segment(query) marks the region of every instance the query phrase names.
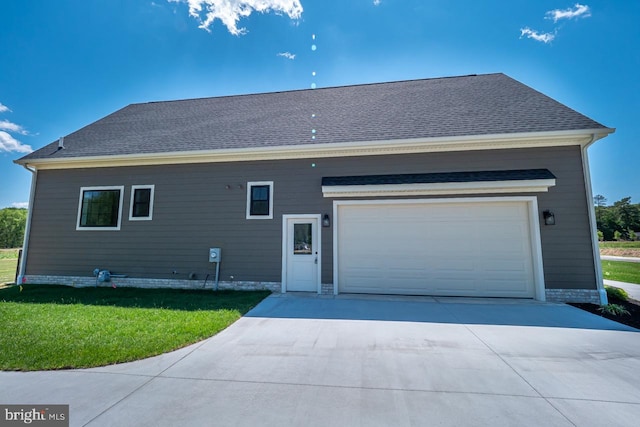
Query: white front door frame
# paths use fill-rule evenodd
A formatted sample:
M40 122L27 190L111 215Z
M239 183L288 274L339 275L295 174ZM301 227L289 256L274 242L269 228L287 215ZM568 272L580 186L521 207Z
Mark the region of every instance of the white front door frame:
M316 243L316 254L317 264L316 273L317 293L321 294L321 268L322 250L321 234L320 230L321 226L321 214L286 214L282 216L282 272L281 293L287 293L287 271L288 249L289 229L288 225L290 220L315 220L315 225L313 233L313 238Z
M412 199L383 199L361 200L333 200L333 291L334 295L338 294L339 285L338 268L339 259L338 248L338 232L340 219L338 210L339 206L344 205L387 204L412 204L419 203L424 204L447 203L472 203L495 202L526 202L528 209L531 250L533 265L534 284L535 294L534 298L539 301L546 301L542 253L541 244L540 229L537 196L506 196L504 197L476 197L454 198Z

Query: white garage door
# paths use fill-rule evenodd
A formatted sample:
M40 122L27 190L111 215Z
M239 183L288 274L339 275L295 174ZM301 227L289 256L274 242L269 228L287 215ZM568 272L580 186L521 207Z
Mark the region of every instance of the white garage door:
M408 204L338 204L337 257L338 291L349 293L513 297L534 297L534 277L528 206L526 202L488 202L424 203L417 202Z

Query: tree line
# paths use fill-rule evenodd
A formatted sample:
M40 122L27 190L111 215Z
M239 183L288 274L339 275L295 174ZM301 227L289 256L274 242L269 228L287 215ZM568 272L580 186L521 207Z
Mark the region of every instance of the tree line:
M631 197L626 197L613 203L613 205L607 206L607 199L601 195L594 195L595 212L599 239L608 241L613 240L635 240L640 238L637 234L640 230L640 204L631 204Z
M0 210L0 248L18 248L22 246L25 231L27 216L27 209L17 208L5 208Z

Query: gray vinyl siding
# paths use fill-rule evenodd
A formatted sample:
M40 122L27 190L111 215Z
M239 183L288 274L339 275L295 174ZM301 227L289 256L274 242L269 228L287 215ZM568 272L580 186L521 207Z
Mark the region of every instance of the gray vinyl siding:
M222 247L221 280L281 282L282 214L333 214L333 199L322 197L321 177L329 176L548 168L557 178L556 186L543 193L536 193L540 212L546 209L554 211L557 226L540 226L546 287L550 289L595 289L595 275L580 147L564 147L402 155L156 166L59 170L43 170L38 172L26 275L90 276L94 268L101 268L132 277L185 279L192 271L201 279L215 271L207 256L209 247ZM81 187L125 185L120 231L76 231L78 201ZM274 181L274 219L246 219L247 183L251 181ZM152 221L129 221L131 185L155 184L155 201ZM322 228L322 283L332 283L333 216L332 228Z

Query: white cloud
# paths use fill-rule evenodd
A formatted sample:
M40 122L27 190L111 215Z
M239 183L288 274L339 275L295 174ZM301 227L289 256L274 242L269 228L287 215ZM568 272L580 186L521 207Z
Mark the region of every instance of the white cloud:
M168 0L166 1L177 3L187 3L189 7L189 15L201 21L199 27L210 32L210 27L216 19L219 19L227 28L230 33L234 35L243 35L248 31L244 28L238 28L237 24L239 20L250 16L253 11L264 13L273 12L277 14L285 14L292 19L299 19L303 11L302 5L299 0Z
M3 130L24 135L27 135L28 133L23 127L19 125L6 120L0 120L0 130Z
M381 0L374 0L373 3L376 7L377 6L381 4Z
M540 33L527 27L520 29L521 33L521 37L525 37L539 41L545 43L550 43L555 38L555 34L549 33Z
M293 60L295 59L296 55L289 52L280 52L282 53L278 53L277 56L283 57L288 59Z
M28 202L16 202L12 203L11 207L24 209L28 209Z
M591 14L589 6L576 3L573 8L563 9L565 10L556 9L547 11L545 15L545 19L553 20L555 24L560 20L564 19L583 18L590 17ZM521 33L521 38L526 37L547 44L554 40L557 34L559 27L556 27L553 33L540 33L527 27L520 29Z
M30 146L21 143L12 137L9 133L0 130L0 151L15 152L26 153L30 153L34 150Z
M591 15L589 6L576 3L573 9L569 8L564 10L556 9L546 12L546 19L552 19L555 23L562 19L584 18L592 16Z
M0 151L13 152L30 153L34 150L28 145L22 144L7 132L22 134L20 135L28 135L28 132L21 126L7 120L0 120ZM0 102L0 113L11 111L11 110Z

